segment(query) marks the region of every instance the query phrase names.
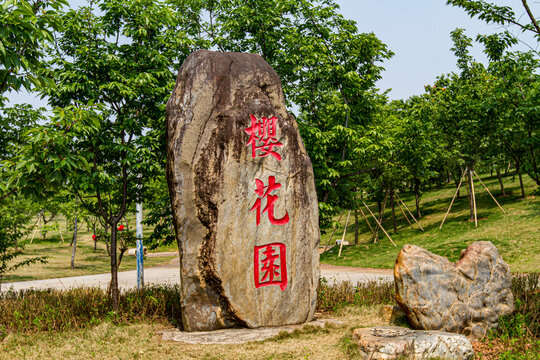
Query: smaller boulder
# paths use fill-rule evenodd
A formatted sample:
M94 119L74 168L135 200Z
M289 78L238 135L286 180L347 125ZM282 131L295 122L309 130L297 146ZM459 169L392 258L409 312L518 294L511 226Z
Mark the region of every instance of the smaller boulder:
M413 360L420 360L436 358L438 359L459 360L465 360L474 358L474 351L470 342L464 335L435 331L416 331L402 327L386 326L381 327L367 328L361 328L353 330L353 338L357 342L361 358L376 360L381 359L390 359L405 358Z
M498 327L498 318L503 315L511 314L514 309L514 299L510 288L511 282L511 274L509 268L491 242L482 241L473 243L461 253L460 260L455 264L442 257L416 246L404 245L397 258L394 273L397 302L405 313L410 323L415 329L438 330L463 334L477 339L485 335L487 331Z

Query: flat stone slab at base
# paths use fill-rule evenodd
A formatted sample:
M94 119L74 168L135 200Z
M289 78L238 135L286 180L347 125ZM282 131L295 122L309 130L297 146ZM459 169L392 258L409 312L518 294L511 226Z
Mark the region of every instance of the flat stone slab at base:
M449 333L438 331L417 331L402 327L386 326L381 327L367 328L358 328L353 331L353 337L357 342L359 347L360 355L368 359L374 360L381 359L395 359L400 357L404 357L408 359L421 360L435 358L453 360L463 360L474 358L474 351L470 342L464 335Z
M321 319L307 323L296 325L292 325L277 327L269 327L252 329L246 328L236 328L202 332L185 332L177 330L169 331L163 331L162 336L163 340L182 342L190 344L240 344L255 341L262 341L276 336L283 331L291 333L296 330L300 330L307 326L315 326L323 328L329 325L335 325L340 326L344 324L338 320L330 319Z

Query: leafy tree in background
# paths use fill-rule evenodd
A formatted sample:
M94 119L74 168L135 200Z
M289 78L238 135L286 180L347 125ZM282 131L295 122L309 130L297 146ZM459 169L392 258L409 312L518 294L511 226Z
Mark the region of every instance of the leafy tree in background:
M489 23L499 24L503 26L516 26L521 32L532 32L539 42L540 40L540 30L539 21L532 12L528 4L527 0L521 0L524 12L525 12L524 16L517 16L514 11L510 6L502 6L482 0L447 0L446 4L456 6L463 9L472 17L476 17Z
M385 99L376 92L375 83L381 76L383 69L379 63L393 55L374 34L359 34L354 21L348 20L338 13L338 6L330 0L316 2L304 0L299 1L283 0L264 1L256 0L208 1L209 20L205 28L205 32L214 45L221 50L259 53L280 75L288 105L298 108L297 118L303 140L313 164L318 195L322 227L329 225L331 217L339 207L352 208L360 175L371 171L377 148L369 147L373 152L369 153L365 150L365 127L372 122L380 106L384 105Z
M111 287L113 306L117 308L119 295L117 274L119 262L117 251L118 224L127 212L141 197L141 187L163 171L165 142L163 121L165 105L174 85L174 70L196 46L194 39L197 33L198 9L192 7L196 1L181 1L157 2L151 0L127 1L121 0L107 0L95 2L90 1L88 6L62 13L63 31L57 35L57 45L49 50L52 65L42 74L58 79L56 88L43 89L42 94L49 97L51 105L65 108L71 106L81 113L78 117L66 111L63 117L55 117L48 127L69 128L69 137L73 152L83 155L89 164L89 168L73 169L67 185L78 197L84 207L104 220L111 232L110 254L111 262Z
M38 262L42 263L46 263L46 257L35 257L27 258L21 261L15 259L23 254L23 247L18 243L19 239L30 231L25 225L30 221L31 217L28 211L28 203L23 199L17 199L14 197L8 201L0 202L0 212L3 216L0 216L0 287L1 289L2 280L8 272L13 271L22 266L30 265Z
M539 61L532 52L524 53L517 52L506 54L498 60L491 63L489 69L493 77L491 94L485 101L491 110L492 117L496 131L494 139L500 150L513 160L519 178L522 197L525 197L522 175L523 170L540 186L540 174L538 170L537 160L540 155L539 151L540 145L540 95L540 79L538 72L540 65Z
M488 152L489 145L495 129L488 113L484 108L482 102L489 92L489 86L487 82L486 70L482 64L476 62L469 54L469 48L472 44L472 39L466 36L463 29L456 29L450 34L454 43L452 50L456 56L460 74L453 73L439 78L433 87L427 87L435 104L437 127L446 138L447 143L454 153L458 155L458 163L462 171L467 168L467 181L469 197L470 219L474 221L474 215L472 193L472 173L477 163L485 157Z
M54 41L51 31L61 28L57 12L63 5L68 5L66 0L35 1L17 0L3 0L0 6L0 104L3 99L2 95L7 91L18 90L23 87L30 91L33 86L54 86L54 82L47 78L40 76L37 71L41 69L44 55L43 50L44 43Z
M23 249L19 241L29 230L26 226L30 220L35 208L29 198L22 193L17 196L5 197L0 203L0 287L3 278L7 272L15 270L19 267L39 262L45 262L45 257L36 257L17 262L16 258L23 255ZM17 105L11 108L3 108L0 114L0 180L2 184L8 183L10 178L15 171L19 173L27 171L26 167L22 167L17 170L14 170L17 158L26 140L25 133L36 126L37 122L43 119L41 111L32 109L30 105Z

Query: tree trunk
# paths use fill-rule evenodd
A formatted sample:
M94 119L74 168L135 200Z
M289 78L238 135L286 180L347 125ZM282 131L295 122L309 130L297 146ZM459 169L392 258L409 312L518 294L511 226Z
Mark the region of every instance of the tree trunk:
M19 241L18 237L15 237L15 251L18 251L19 249ZM12 199L12 203L15 208L15 196L13 196ZM16 234L17 232L17 226L15 223L14 230ZM0 276L0 285L1 287L1 282L2 278Z
M463 175L463 171L460 167L460 171L457 176L454 180L456 188L458 188L456 197L459 199L460 197L460 189L458 187L460 182Z
M420 208L419 203L420 205L420 193L419 189L420 185L420 180L417 178L415 178L414 192L415 196L415 202L417 217L418 220L421 219L421 215Z
M395 213L395 207L394 190L392 189L388 191L390 191L390 198L392 215L393 229L394 233L397 233L397 223Z
M469 221L473 222L474 220L474 206L473 202L474 202L472 190L472 183L473 179L472 178L472 171L469 167L467 170L467 180L468 196L470 212L470 217Z
M97 237L94 241L94 251L98 250L97 249ZM93 226L93 233L95 236L96 232L96 225L94 221Z
M379 212L379 223L382 227L383 220L383 217L386 206L387 201L388 197L388 192L385 196L384 201L381 206ZM378 225L375 232L374 241L375 243L378 239L378 236L380 228Z
M532 146L529 146L529 150L531 157L532 171L531 178L533 178L538 186L540 186L540 175L538 172L537 164L535 155L534 154L534 150ZM532 135L531 131L528 131L529 139L531 139Z
M72 244L71 268L71 270L74 270L74 264L76 249L77 241L78 221L77 213L78 207L78 199L79 198L75 197L75 211L74 226Z
M43 237L43 239L45 239L45 235L43 234L42 229L43 225L41 221L40 220L39 225L39 230ZM41 218L43 219L42 221L45 221L45 218L43 209L41 209L40 214Z
M72 247L71 266L71 270L74 270L74 263L76 250L77 240L77 231L78 227L77 224L78 220L76 215L74 221L74 226L72 243Z
M359 210L355 209L355 214L354 212L355 220L355 245L358 245L359 227L358 218L358 211Z
M501 173L499 168L497 166L496 170L496 174L500 185L501 191L502 196L506 196L505 191L504 185L502 179Z
M516 171L518 175L520 184L521 193L521 197L524 198L526 197L523 183L521 169L521 165L520 163L516 163Z
M111 283L110 285L113 308L114 311L118 311L119 301L118 275L117 254L117 222L112 224L111 233L110 259L111 261Z

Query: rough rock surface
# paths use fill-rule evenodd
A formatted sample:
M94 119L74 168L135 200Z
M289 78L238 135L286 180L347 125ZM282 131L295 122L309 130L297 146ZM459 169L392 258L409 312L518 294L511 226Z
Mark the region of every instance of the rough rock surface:
M236 328L202 332L185 332L177 330L170 330L162 332L162 339L170 341L181 342L192 344L241 344L254 341L263 341L269 339L278 335L282 332L292 333L296 330L301 330L307 326L325 328L327 325L340 327L345 325L341 321L332 319L322 319L298 325L293 325L274 327L270 327L251 329L242 329Z
M319 275L318 247L320 236L318 225L318 208L312 166L301 140L295 119L286 110L279 76L261 57L255 54L221 53L202 50L190 55L181 67L173 93L168 102L166 119L168 147L167 174L175 228L180 252L181 302L184 331L204 331L239 326L252 328L303 323L313 318Z
M381 308L380 315L383 320L391 323L397 321L401 318L402 318L406 317L403 311L399 306L395 305L385 305Z
M462 251L460 260L455 264L442 257L416 246L405 245L397 257L394 272L397 302L404 311L411 325L417 329L450 331L477 338L482 337L488 329L497 328L499 316L512 313L514 309L513 295L510 289L511 275L508 265L503 261L496 248L491 242L482 241L471 244L467 249Z
M388 359L405 358L413 360L420 360L436 358L438 359L461 360L472 359L474 355L473 347L469 341L464 335L448 333L439 331L416 331L401 327L383 326L384 327L366 328L361 328L353 330L353 337L357 341L360 354L362 358L375 360L380 359Z

